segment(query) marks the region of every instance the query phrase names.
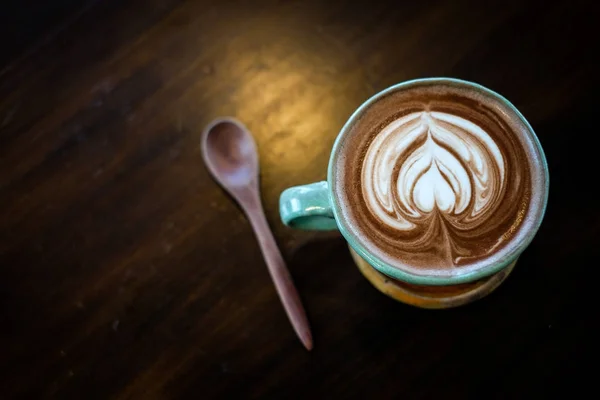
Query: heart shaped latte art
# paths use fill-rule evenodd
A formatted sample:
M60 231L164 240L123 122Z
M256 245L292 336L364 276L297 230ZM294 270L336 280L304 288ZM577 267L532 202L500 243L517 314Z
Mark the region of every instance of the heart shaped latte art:
M443 112L422 111L408 114L388 124L376 135L368 147L363 161L362 176L362 188L364 201L373 216L390 228L399 231L410 231L441 220L447 228L462 231L471 229L485 222L498 206L505 186L505 161L499 147L488 133L472 122L461 117Z

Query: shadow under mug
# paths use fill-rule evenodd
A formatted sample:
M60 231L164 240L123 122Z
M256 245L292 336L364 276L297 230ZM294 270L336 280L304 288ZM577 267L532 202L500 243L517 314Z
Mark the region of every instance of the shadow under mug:
M471 82L450 78L426 78L404 82L391 87L371 97L356 110L343 127L335 141L329 161L328 180L289 188L283 191L280 197L280 215L284 224L291 227L306 230L340 230L347 241L352 257L362 274L381 292L401 302L423 308L447 308L462 305L481 298L495 290L508 276L513 269L519 256L531 242L542 221L548 198L549 178L547 164L543 150L533 130L525 118L507 99L485 87ZM519 247L508 256L472 273L448 277L430 276L420 277L408 274L387 264L368 251L358 238L351 234L347 228L348 221L344 221L332 189L333 171L337 161L337 149L343 137L365 109L382 97L390 93L418 85L431 85L445 84L472 88L502 104L513 113L513 117L521 120L538 155L530 161L540 163L543 182L541 186L543 193L536 194L539 199L537 219L530 227Z

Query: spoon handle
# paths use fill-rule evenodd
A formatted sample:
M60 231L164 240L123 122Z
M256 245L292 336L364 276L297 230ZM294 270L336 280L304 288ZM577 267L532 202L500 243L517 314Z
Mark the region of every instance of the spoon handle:
M290 321L297 335L307 350L311 350L313 346L312 336L306 314L295 286L271 231L266 220L262 207L259 202L258 207L253 207L247 212L249 219L259 243L264 258L278 294Z

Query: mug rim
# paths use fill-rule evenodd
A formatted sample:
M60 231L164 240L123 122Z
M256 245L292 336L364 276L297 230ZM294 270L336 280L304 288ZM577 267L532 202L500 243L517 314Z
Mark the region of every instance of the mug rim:
M519 110L507 99L495 91L476 83L455 78L441 77L433 77L408 80L391 86L375 94L362 103L351 115L341 129L336 138L330 154L327 177L329 198L335 220L341 233L349 244L359 255L380 272L391 277L408 283L422 285L451 285L472 282L499 272L516 260L529 245L539 229L546 211L549 193L549 172L546 157L540 142L532 127ZM390 93L410 86L424 84L447 83L465 86L478 90L502 103L515 113L527 129L535 147L539 154L539 161L543 170L543 193L537 219L519 243L499 260L493 262L476 270L452 276L417 275L393 266L387 263L369 252L354 232L350 228L350 223L343 218L333 187L333 177L335 166L335 159L342 139L359 116L373 103Z

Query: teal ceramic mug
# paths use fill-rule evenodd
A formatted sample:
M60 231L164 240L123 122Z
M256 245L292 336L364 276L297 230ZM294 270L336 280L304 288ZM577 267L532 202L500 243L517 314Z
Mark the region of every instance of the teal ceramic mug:
M531 126L519 111L504 97L478 84L451 78L428 78L409 81L395 85L371 97L356 110L342 128L334 144L329 161L327 180L286 189L280 196L280 215L284 224L293 228L308 230L339 230L348 242L352 256L362 273L378 289L391 297L406 303L427 308L445 308L464 304L484 296L498 287L511 271L520 255L531 242L541 223L547 203L549 182L548 170L543 150ZM525 216L517 242L512 244L511 250L501 257L486 262L482 261L477 269L449 276L434 274L415 274L391 264L368 249L365 241L341 211L339 195L334 194L333 186L340 162L340 149L347 136L369 109L392 94L421 87L431 87L437 85L445 85L459 89L463 88L501 106L504 112L521 125L524 139L530 147L528 158L534 172L532 179L531 201L535 203Z

